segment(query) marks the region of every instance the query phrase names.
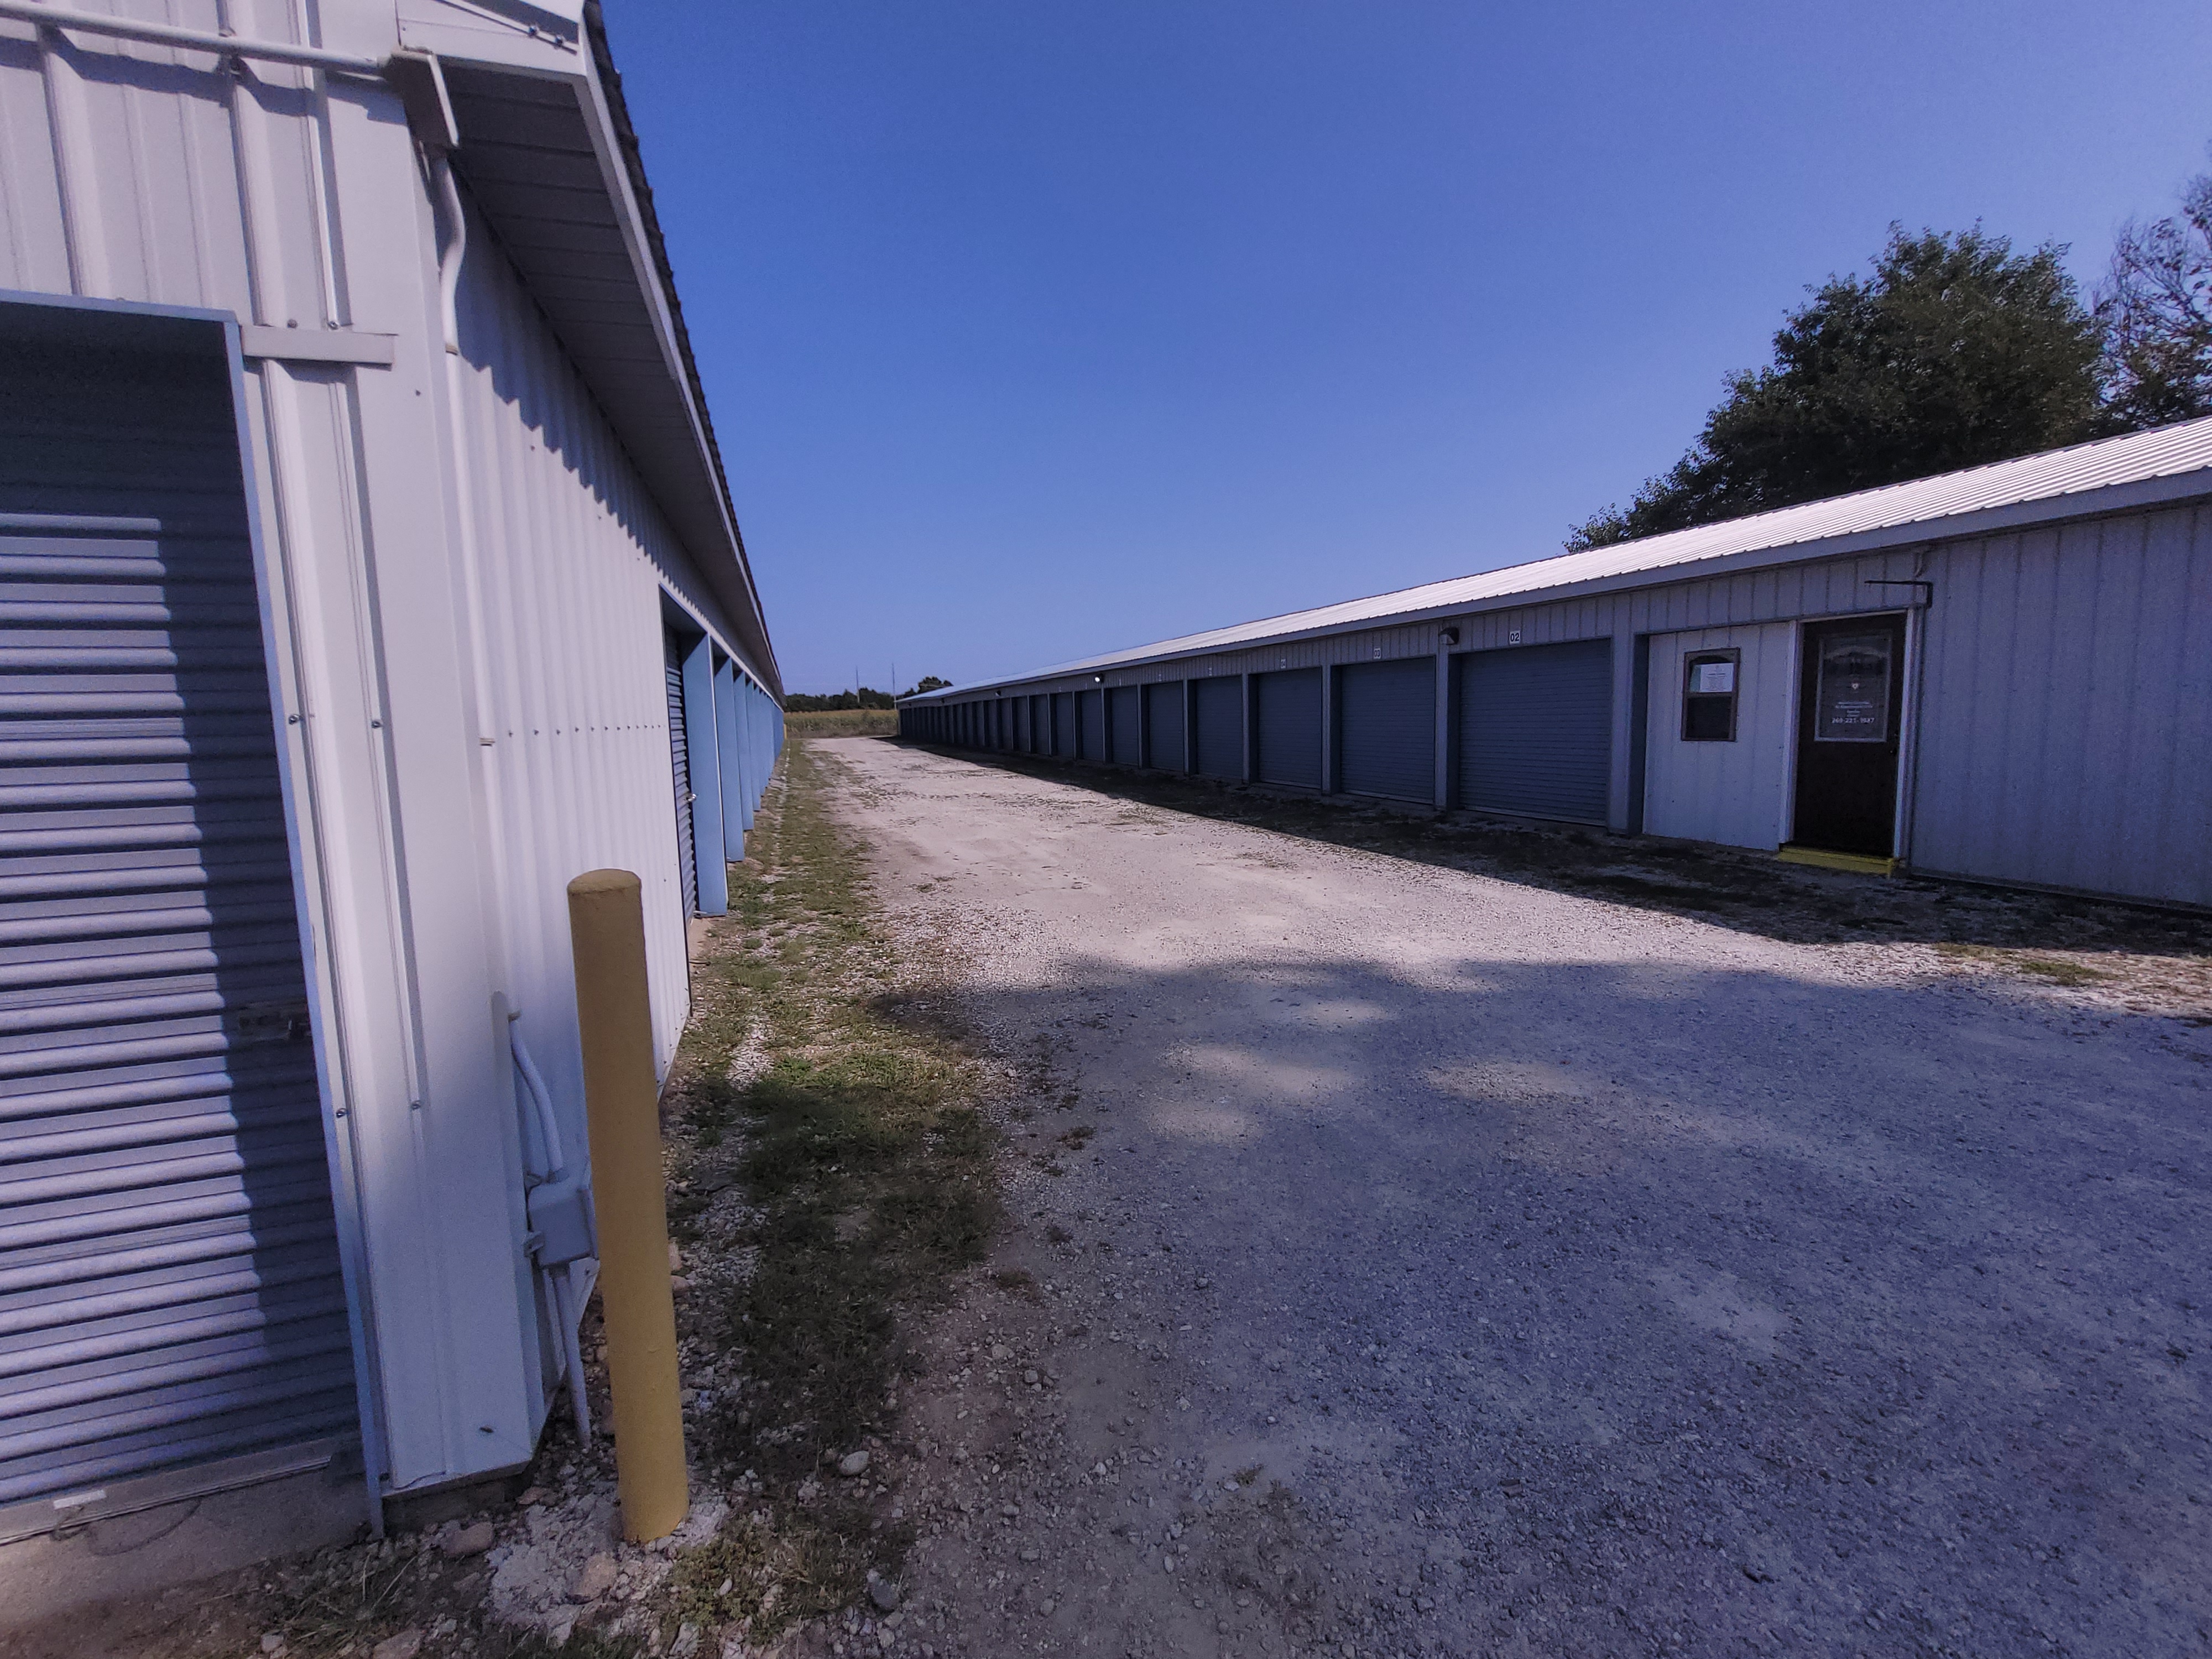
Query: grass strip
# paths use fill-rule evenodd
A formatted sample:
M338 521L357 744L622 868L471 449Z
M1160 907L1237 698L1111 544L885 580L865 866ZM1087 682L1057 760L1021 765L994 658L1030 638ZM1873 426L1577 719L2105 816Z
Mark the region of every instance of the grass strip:
M669 1091L673 1237L703 1272L694 1297L696 1338L732 1377L702 1421L699 1451L749 1498L712 1541L679 1559L671 1576L666 1620L768 1639L793 1623L850 1606L872 1572L895 1579L910 1539L871 1480L840 1478L840 1461L882 1440L895 1421L896 1382L920 1363L901 1340L901 1314L942 1304L955 1273L981 1261L1001 1221L994 1129L978 1108L989 1083L942 996L918 981L880 921L857 843L835 820L830 799L839 763L794 733L776 787L757 812L744 864L731 866L731 908L694 967L693 1012ZM744 1270L716 1273L715 1261L746 1263Z

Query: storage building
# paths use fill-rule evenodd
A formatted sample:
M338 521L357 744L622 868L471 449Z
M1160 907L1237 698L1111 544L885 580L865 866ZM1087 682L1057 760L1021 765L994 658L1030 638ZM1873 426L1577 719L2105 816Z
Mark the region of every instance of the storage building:
M582 0L321 0L314 5L178 0L97 14L9 0L0 5L0 1622L350 1532L392 1501L521 1467L577 1369L574 1330L593 1275L565 884L586 869L620 866L643 878L659 1060L667 1066L686 1015L689 918L714 912L781 741L780 683L598 9Z
M1809 862L1927 873L2195 906L2212 903L2212 419L2203 420L1194 635L903 701L902 732L924 741L1194 773L1212 778L1771 850Z

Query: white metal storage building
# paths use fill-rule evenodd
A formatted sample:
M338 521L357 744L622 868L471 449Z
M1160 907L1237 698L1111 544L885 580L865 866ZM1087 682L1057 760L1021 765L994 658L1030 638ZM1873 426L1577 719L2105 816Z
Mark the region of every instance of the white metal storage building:
M2212 419L2204 420L1182 638L902 702L902 732L932 742L1191 772L1225 779L1782 851L1793 857L2199 906L2212 905Z
M0 1624L102 1588L100 1526L155 1506L258 1489L229 1531L185 1528L158 1577L349 1529L389 1498L515 1468L531 1457L562 1384L592 1261L553 1260L538 1224L586 1175L564 884L610 865L643 877L660 1062L671 1059L687 1011L688 916L714 912L781 738L778 675L597 9L579 0L124 0L112 16L7 0L0 12Z

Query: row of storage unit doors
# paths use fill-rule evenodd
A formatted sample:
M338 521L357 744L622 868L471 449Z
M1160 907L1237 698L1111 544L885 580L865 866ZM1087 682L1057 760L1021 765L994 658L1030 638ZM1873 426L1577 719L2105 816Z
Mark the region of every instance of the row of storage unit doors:
M1329 784L1325 763L1334 747L1334 789L1344 793L1436 805L1440 752L1455 782L1449 805L1460 808L1572 822L1606 822L1614 728L1612 640L1599 639L1454 654L1441 676L1434 656L1271 672L1063 692L1004 695L910 708L902 714L904 735L957 746L1094 761L1318 791ZM1438 741L1439 680L1449 720Z

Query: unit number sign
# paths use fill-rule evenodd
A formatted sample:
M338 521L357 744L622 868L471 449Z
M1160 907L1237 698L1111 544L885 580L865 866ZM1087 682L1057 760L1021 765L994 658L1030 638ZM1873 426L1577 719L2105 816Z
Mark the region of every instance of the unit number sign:
M1817 740L1832 742L1883 742L1888 738L1892 642L1890 635L1833 635L1820 644L1814 734Z

